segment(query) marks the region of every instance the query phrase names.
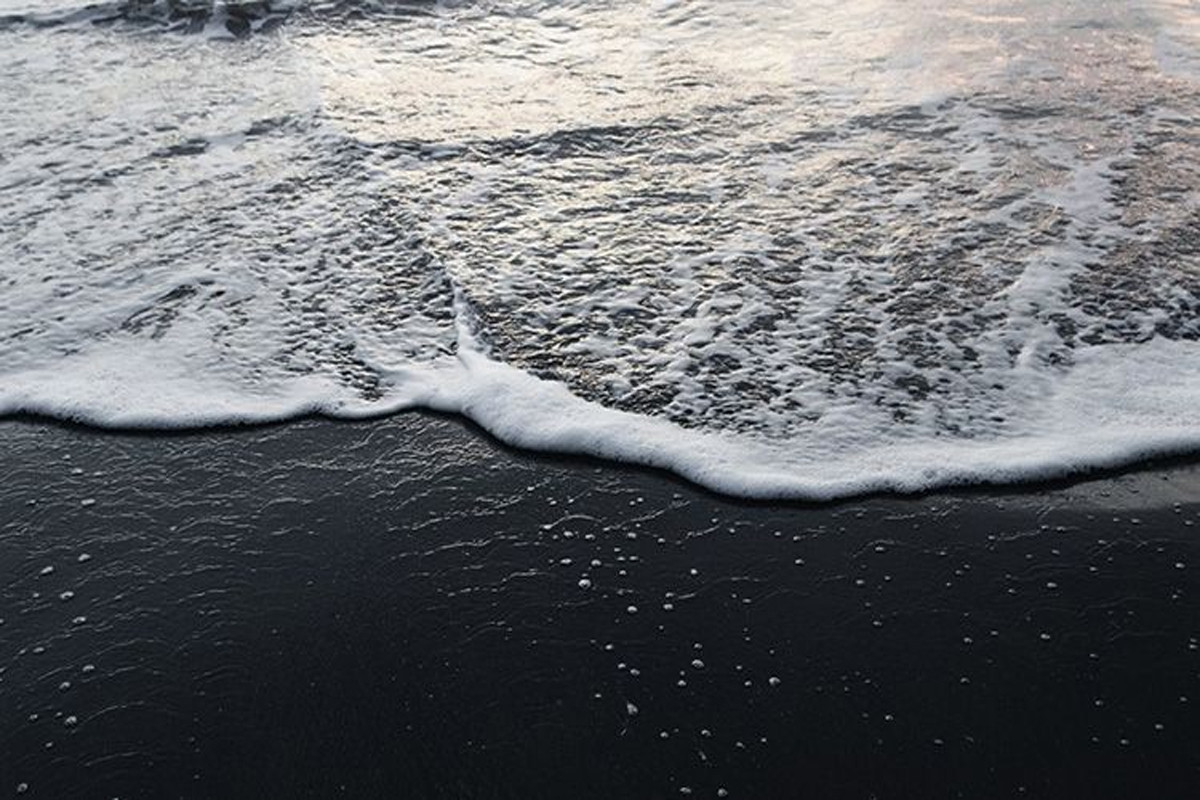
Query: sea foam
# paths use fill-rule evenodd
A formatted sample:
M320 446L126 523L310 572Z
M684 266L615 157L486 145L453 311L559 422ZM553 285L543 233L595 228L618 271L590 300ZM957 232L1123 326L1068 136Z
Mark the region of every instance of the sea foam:
M275 421L311 413L355 420L419 407L463 415L509 445L533 450L585 455L670 470L708 489L744 497L824 500L879 491L916 492L955 484L1035 481L1200 449L1200 348L1194 343L1158 339L1136 345L1097 347L1079 352L1076 367L1044 397L1026 407L1021 421L1005 436L956 441L938 437L879 436L872 420L838 419L849 433L836 437L836 447L822 435L771 443L748 441L734 435L690 430L664 420L607 408L574 395L561 383L543 380L486 356L465 339L457 355L434 363L388 372L389 394L370 404L347 398L342 388L314 377L252 392L189 377L176 354L113 355L8 379L0 396L0 414L35 413L107 427L169 429Z
M1030 3L1011 15L842 4L836 11L783 0L744 8L696 1L677 4L421 4L419 13L335 13L337 4L296 5L279 34L236 41L85 25L53 30L18 15L0 28L10 59L0 63L0 135L15 146L0 167L0 414L35 413L115 428L188 428L273 421L309 414L362 419L421 407L463 415L515 447L589 455L669 470L716 491L758 498L826 499L873 491L918 491L951 484L1035 480L1200 449L1200 272L1194 233L1200 223L1200 149L1193 134L1200 92L1185 56L1191 34L1172 5L1105 8L1102 26L1079 10Z

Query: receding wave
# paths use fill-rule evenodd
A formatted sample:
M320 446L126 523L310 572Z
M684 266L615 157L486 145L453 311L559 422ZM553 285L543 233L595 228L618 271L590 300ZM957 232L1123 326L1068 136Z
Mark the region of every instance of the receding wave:
M667 468L714 489L751 496L827 498L871 490L918 490L951 483L1034 479L1200 448L1200 148L1200 82L1183 56L1192 35L1170 6L1052 8L1031 4L1003 17L896 8L863 0L832 14L787 1L746 7L696 1L650 6L629 3L347 4L204 6L206 30L258 8L252 27L287 18L290 34L232 46L181 36L62 36L25 22L0 31L15 58L0 66L0 131L13 145L0 164L0 413L36 412L108 426L181 427L281 419L306 412L358 418L421 406L464 414L513 445L596 455ZM153 27L192 25L168 6L136 6Z

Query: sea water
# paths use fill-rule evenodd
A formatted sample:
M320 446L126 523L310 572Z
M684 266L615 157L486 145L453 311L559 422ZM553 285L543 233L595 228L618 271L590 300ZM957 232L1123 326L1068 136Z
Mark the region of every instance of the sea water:
M819 498L967 482L1030 480L1200 448L1200 10L1194 0L885 2L881 0L362 2L109 2L0 0L0 413L31 412L103 426L173 428L278 420L309 413L361 418L420 406L465 415L510 444L663 466L711 488L745 496Z

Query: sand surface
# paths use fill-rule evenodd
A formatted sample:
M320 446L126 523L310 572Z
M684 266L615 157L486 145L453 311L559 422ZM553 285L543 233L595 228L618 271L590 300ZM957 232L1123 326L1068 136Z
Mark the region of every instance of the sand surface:
M305 420L285 425L173 435L115 434L27 419L0 421L0 797L97 798L739 798L1134 797L1192 797L1200 776L1200 545L1200 465L1189 460L1051 486L868 498L824 506L737 503L703 492L664 473L511 451L454 418L409 413L363 424Z

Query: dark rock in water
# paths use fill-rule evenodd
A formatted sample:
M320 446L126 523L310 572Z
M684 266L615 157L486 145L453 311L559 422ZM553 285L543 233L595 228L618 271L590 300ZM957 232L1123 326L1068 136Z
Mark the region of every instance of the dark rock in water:
M225 6L227 17L225 27L238 38L250 35L253 31L253 22L259 20L274 21L276 28L283 20L279 17L271 17L272 10L269 2L262 0L250 0L250 1ZM267 26L265 21L260 28Z
M225 23L225 28L235 36L240 38L251 35L251 23L249 18L240 16L231 15L227 19Z

